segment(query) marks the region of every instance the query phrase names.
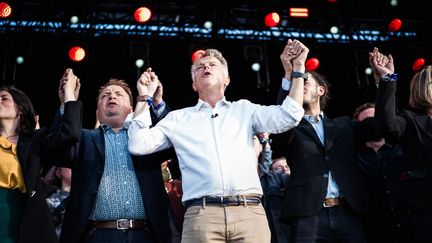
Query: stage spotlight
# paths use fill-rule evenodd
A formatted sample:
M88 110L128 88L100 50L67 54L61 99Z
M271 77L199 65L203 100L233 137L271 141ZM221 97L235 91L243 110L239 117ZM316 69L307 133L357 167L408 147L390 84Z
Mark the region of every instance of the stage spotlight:
M205 53L205 51L201 49L199 49L193 52L191 57L192 63L196 60L197 57L199 59L203 57Z
M142 23L146 22L151 18L152 14L151 10L149 8L145 7L139 7L141 8L137 8L134 13L134 18L137 22Z
M314 57L313 58L309 58L306 62L305 67L306 65L306 70L310 71L314 71L319 67L320 63L319 59Z
M339 33L339 28L336 26L332 26L330 29L330 33L335 34Z
M309 13L308 8L291 8L289 9L290 15L290 17L296 17L305 18L309 17Z
M69 52L69 56L70 60L75 61L73 62L78 62L82 61L85 57L86 56L86 52L85 52L84 48L83 48L79 46L75 46L71 48L70 48Z
M72 16L70 19L70 23L75 24L79 22L79 20L78 16Z
M0 2L0 18L8 18L12 13L12 8L8 3L4 2Z
M139 68L143 67L144 63L144 60L142 59L137 59L135 62L136 67Z
M390 3L391 6L396 7L398 4L398 0L391 0Z
M402 21L400 19L396 18L394 19L389 23L388 28L389 31L394 32L399 31L402 26Z
M367 75L371 75L372 73L372 69L370 67L366 67L368 68L365 68L365 74Z
M251 66L251 69L256 72L260 71L261 67L261 66L257 61L255 64L254 62Z
M425 63L425 59L423 58L419 58L417 59L416 59L412 65L412 69L414 72L418 72L419 71L424 67Z
M203 28L210 29L212 28L212 22L210 21L205 21L203 26L205 27Z
M278 25L280 21L280 17L278 13L274 12L271 12L265 16L264 22L267 27L274 27Z
M16 63L20 65L24 63L24 57L20 56L19 55L16 59Z

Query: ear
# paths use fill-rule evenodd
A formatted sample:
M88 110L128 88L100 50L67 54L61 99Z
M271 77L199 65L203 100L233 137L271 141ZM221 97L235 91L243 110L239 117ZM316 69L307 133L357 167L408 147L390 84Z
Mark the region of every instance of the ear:
M326 91L324 86L318 86L318 94L319 96L323 96L324 95Z
M60 178L61 177L60 173L61 175L61 170L58 166L55 170L55 175Z
M230 78L228 75L225 80L224 85L226 88L229 84L230 82Z

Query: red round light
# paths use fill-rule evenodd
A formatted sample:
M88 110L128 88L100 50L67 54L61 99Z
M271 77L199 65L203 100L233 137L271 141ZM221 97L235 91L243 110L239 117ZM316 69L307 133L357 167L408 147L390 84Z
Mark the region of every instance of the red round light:
M77 62L78 62L82 61L85 57L86 54L84 49L82 47L78 46L73 46L69 51L69 57L72 61Z
M192 60L193 63L198 57L198 59L202 58L205 54L205 51L200 49L195 51L194 51L191 58Z
M152 14L150 9L146 7L141 7L137 9L136 9L134 13L134 17L137 22L142 23L146 22L151 18Z
M412 70L415 72L419 71L420 70L424 67L425 63L425 59L421 58L419 58L415 60L412 66Z
M11 7L8 3L4 2L0 2L0 18L6 18L10 16L12 12L12 8Z
M306 70L310 71L314 71L315 70L319 67L320 63L319 59L316 58L315 57L308 59L306 62L305 67L306 65Z
M274 12L273 12L266 15L264 21L266 26L269 27L274 27L278 25L280 21L280 17L278 13Z
M402 21L400 19L396 18L397 19L394 19L389 23L388 28L389 31L394 32L399 31L402 26Z

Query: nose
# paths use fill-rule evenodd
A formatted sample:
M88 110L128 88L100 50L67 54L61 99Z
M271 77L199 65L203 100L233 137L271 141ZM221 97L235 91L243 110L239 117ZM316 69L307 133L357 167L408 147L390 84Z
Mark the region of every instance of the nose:
M109 100L116 99L116 94L112 92L113 93L108 94L110 95L108 96Z

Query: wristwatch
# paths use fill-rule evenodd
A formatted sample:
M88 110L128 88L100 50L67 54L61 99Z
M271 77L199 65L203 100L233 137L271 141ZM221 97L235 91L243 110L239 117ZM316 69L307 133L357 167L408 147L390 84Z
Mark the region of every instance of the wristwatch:
M398 74L394 73L394 74L387 73L389 74L384 75L382 78L383 81L397 81L398 77Z
M148 105L151 106L153 102L153 98L151 96L145 95L138 95L136 98L136 102L147 102Z
M291 80L295 78L303 78L305 82L306 81L308 80L308 75L309 74L300 72L294 71L291 74Z

